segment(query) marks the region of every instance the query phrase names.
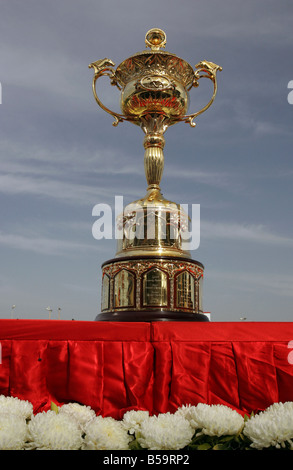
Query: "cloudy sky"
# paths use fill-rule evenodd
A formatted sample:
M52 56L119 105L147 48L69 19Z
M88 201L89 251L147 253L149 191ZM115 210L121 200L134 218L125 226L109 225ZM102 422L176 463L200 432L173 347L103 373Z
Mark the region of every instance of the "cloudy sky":
M145 195L146 184L143 166L143 132L128 122L113 128L112 118L98 107L94 100L91 89L93 71L87 68L90 62L108 57L117 65L131 55L145 48L144 37L149 28L158 27L167 33L167 51L177 54L193 65L205 58L222 66L223 70L218 76L218 94L212 107L198 119L195 129L181 122L166 131L165 162L162 190L165 197L179 203L201 204L201 244L191 255L205 265L204 309L211 312L212 321L238 321L244 317L251 321L291 321L293 317L293 234L292 199L293 167L293 106L288 103L288 82L293 79L293 0L147 0L0 0L0 80L2 87L0 139L0 244L1 260L0 283L0 318L10 318L14 304L13 318L48 318L47 306L52 308L52 318L57 318L58 306L64 319L93 320L100 309L101 264L116 254L116 240L95 240L92 235L93 207L100 203L114 204L115 195L122 195L126 204ZM209 80L203 83L191 92L190 113L200 108L211 91ZM119 92L104 81L101 89L106 104L119 112Z

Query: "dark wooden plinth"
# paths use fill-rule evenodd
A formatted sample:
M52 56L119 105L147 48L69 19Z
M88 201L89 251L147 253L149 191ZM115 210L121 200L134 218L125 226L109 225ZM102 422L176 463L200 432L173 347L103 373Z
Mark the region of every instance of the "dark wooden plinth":
M165 321L170 321L193 322L210 322L207 316L203 314L197 313L198 314L182 312L161 311L157 311L126 311L101 313L96 316L95 321L128 322L142 322Z

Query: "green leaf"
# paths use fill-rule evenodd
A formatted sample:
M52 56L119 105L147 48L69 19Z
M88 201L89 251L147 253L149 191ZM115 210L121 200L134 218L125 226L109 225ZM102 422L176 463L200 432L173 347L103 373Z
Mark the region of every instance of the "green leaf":
M186 447L187 450L191 450L194 451L192 450L197 450L198 446L196 445L190 444L187 446Z
M138 439L134 439L134 440L130 442L129 446L130 450L141 450L143 449L137 440Z
M234 439L236 437L232 435L233 436L228 436L222 437L220 438L220 442L228 442Z
M225 444L219 444L221 443L217 444L213 447L213 450L225 450L229 449L229 445Z
M51 409L53 412L54 410L57 415L59 411L58 409L58 406L53 402L51 400Z
M205 443L201 444L197 446L197 450L207 450L211 449L211 445L208 443Z

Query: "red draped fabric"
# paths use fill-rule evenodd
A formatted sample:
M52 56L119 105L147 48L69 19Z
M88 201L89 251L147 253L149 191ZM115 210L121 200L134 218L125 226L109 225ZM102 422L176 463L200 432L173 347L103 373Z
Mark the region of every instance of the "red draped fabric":
M244 414L261 411L274 402L293 401L293 361L288 359L292 346L288 343L293 340L293 322L223 322L197 323L175 322L132 323L39 320L0 320L0 393L32 401L35 412L49 409L52 401L59 405L73 401L90 406L99 414L120 419L127 410L136 409L148 410L151 414L173 412L181 405L202 403L213 404L225 404Z

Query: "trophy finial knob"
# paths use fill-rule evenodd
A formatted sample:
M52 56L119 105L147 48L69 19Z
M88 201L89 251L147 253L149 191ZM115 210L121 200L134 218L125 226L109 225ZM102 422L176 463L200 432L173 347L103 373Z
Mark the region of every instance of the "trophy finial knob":
M166 42L166 35L164 31L158 28L153 28L146 33L145 40L146 47L150 47L152 51L157 51L161 48L165 48Z

